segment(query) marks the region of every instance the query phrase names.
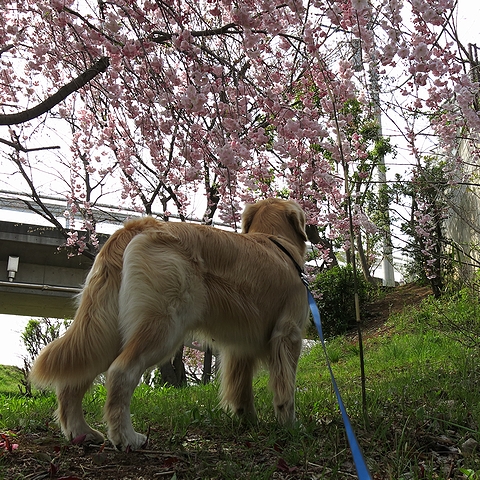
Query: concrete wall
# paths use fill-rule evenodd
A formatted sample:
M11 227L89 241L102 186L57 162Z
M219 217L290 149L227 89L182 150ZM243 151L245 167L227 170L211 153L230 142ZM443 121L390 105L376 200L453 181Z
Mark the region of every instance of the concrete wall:
M461 184L455 186L452 190L451 206L449 210L448 217L445 223L445 228L447 236L455 242L457 249L455 253L462 264L459 270L460 276L466 278L470 277L478 268L480 264L480 187L473 185L465 185ZM469 142L462 140L459 146L459 153L464 163L465 172L471 177L467 183L480 184L480 166L476 165L469 146Z

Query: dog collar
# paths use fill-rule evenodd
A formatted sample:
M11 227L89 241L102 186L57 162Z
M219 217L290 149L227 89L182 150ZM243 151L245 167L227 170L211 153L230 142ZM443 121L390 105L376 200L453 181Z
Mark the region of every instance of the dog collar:
M308 282L306 278L306 275L304 271L296 261L288 250L279 242L273 238L269 237L270 240L284 253L290 258L294 265L304 285L308 287Z

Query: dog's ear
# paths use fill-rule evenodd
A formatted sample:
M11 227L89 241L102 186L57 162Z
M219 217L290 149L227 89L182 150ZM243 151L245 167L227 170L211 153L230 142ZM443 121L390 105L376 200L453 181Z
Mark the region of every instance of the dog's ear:
M258 209L258 204L249 204L245 205L244 211L242 215L242 233L248 233L249 230L252 223L253 218L255 215Z
M308 240L306 233L306 218L305 214L298 204L292 201L288 203L288 210L287 214L290 222L297 233L298 233L304 242Z

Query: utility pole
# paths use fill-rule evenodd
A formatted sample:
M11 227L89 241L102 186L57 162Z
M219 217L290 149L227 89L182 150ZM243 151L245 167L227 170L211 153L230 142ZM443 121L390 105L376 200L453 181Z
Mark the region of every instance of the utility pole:
M390 287L395 287L393 259L393 246L391 236L391 224L389 210L389 206L388 189L386 179L386 168L384 155L382 154L379 159L377 174L378 182L379 208L383 215L384 220L383 231L383 257L382 261L383 277L383 286ZM372 60L370 66L370 92L373 103L375 118L378 125L380 137L382 135L382 125L380 101L380 93L378 73L378 64L375 55L372 55Z
M468 43L468 60L470 64L470 69L469 74L472 81L476 82L480 82L480 65L479 61L478 54L479 47L475 44ZM474 100L474 106L477 112L480 108L480 95L478 92Z
M383 214L384 221L383 230L383 257L382 261L383 277L383 285L387 287L395 287L393 259L393 246L391 237L388 190L386 180L386 168L384 155L382 154L379 159L377 178L378 180L379 209ZM379 135L382 136L382 125L380 99L380 91L378 69L378 63L374 48L371 55L370 72L369 70L370 82L370 94L372 99L375 117L379 130ZM358 72L364 69L363 65L361 42L358 38L351 41L352 49L352 61L354 70Z

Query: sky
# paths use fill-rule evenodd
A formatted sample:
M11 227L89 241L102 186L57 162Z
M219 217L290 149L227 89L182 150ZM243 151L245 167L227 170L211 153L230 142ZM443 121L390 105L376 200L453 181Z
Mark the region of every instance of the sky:
M22 366L23 362L22 358L27 354L21 341L21 335L30 317L25 317L4 315L0 315L0 365L11 365ZM460 37L464 44L475 43L480 47L480 29L479 25L480 15L480 0L458 0L458 21Z
M480 30L479 26L480 12L480 2L477 0L458 0L459 12L458 19L458 23L461 27L459 32L461 40L462 40L466 43L476 43L480 48Z

